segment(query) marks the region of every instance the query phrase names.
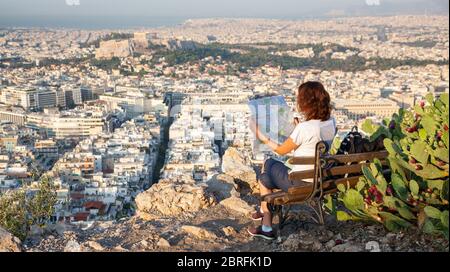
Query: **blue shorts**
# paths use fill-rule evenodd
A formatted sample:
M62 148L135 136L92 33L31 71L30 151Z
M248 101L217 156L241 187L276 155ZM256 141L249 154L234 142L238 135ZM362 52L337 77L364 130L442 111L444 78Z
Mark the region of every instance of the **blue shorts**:
M286 192L288 191L288 189L294 186L308 186L309 183L301 181L293 181L289 180L289 173L290 169L284 163L273 159L269 159L265 161L263 170L259 178L260 182L268 189L274 190L275 189L280 189Z

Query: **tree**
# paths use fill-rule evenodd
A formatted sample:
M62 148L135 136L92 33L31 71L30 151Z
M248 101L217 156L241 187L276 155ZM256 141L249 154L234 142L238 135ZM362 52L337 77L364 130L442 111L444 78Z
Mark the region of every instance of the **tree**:
M4 228L11 233L22 240L26 238L28 232L33 225L45 225L53 214L56 201L56 191L52 181L47 177L42 177L36 189L26 188L22 188L18 190L9 191L0 196L0 226Z

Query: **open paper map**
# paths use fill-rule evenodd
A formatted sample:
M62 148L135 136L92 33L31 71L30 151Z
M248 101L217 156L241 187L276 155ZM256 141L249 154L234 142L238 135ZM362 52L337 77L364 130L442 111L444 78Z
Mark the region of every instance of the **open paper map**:
M295 127L293 123L294 117L294 113L286 102L283 96L270 96L249 101L249 106L254 120L259 127L260 131L272 140L280 144L287 140Z

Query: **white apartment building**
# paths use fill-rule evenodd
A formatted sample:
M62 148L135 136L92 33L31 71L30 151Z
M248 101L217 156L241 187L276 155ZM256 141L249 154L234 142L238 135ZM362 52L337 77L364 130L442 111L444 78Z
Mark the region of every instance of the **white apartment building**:
M57 91L40 88L26 88L10 87L1 90L0 97L0 102L6 105L19 106L27 110L30 109L37 109L54 107L58 106L58 95Z
M15 87L8 87L0 91L0 103L5 105L21 107L26 110L37 110L49 108L72 106L82 104L82 102L92 99L92 92L90 89L77 87L73 88L64 87L64 88L55 90L44 88L36 88L24 87L24 88L13 86Z
M100 134L107 126L109 114L104 112L86 111L77 111L57 112L48 111L39 114L31 113L26 115L26 119L25 126L37 130L46 132L48 137L54 137L58 139L77 137L83 138Z
M347 115L349 119L354 120L359 120L369 116L390 117L399 110L399 105L394 101L387 99L379 98L379 99L367 101L362 100L342 99L333 99L334 106L336 111L341 113Z
M167 114L167 108L164 104L162 98L157 98L153 97L137 88L124 88L123 91L100 95L99 99L106 102L110 110L120 109L125 111L127 117L131 118L148 113L153 112L159 112L165 115Z

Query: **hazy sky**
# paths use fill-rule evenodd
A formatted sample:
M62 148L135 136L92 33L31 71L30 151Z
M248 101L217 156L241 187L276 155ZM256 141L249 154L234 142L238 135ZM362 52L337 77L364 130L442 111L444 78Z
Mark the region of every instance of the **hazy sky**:
M361 15L378 13L382 14L391 13L402 13L435 12L448 12L448 0L182 0L0 0L0 16L46 16L50 15L77 16L85 15L90 16L157 16L196 17L285 17L323 16L327 14L350 15Z

